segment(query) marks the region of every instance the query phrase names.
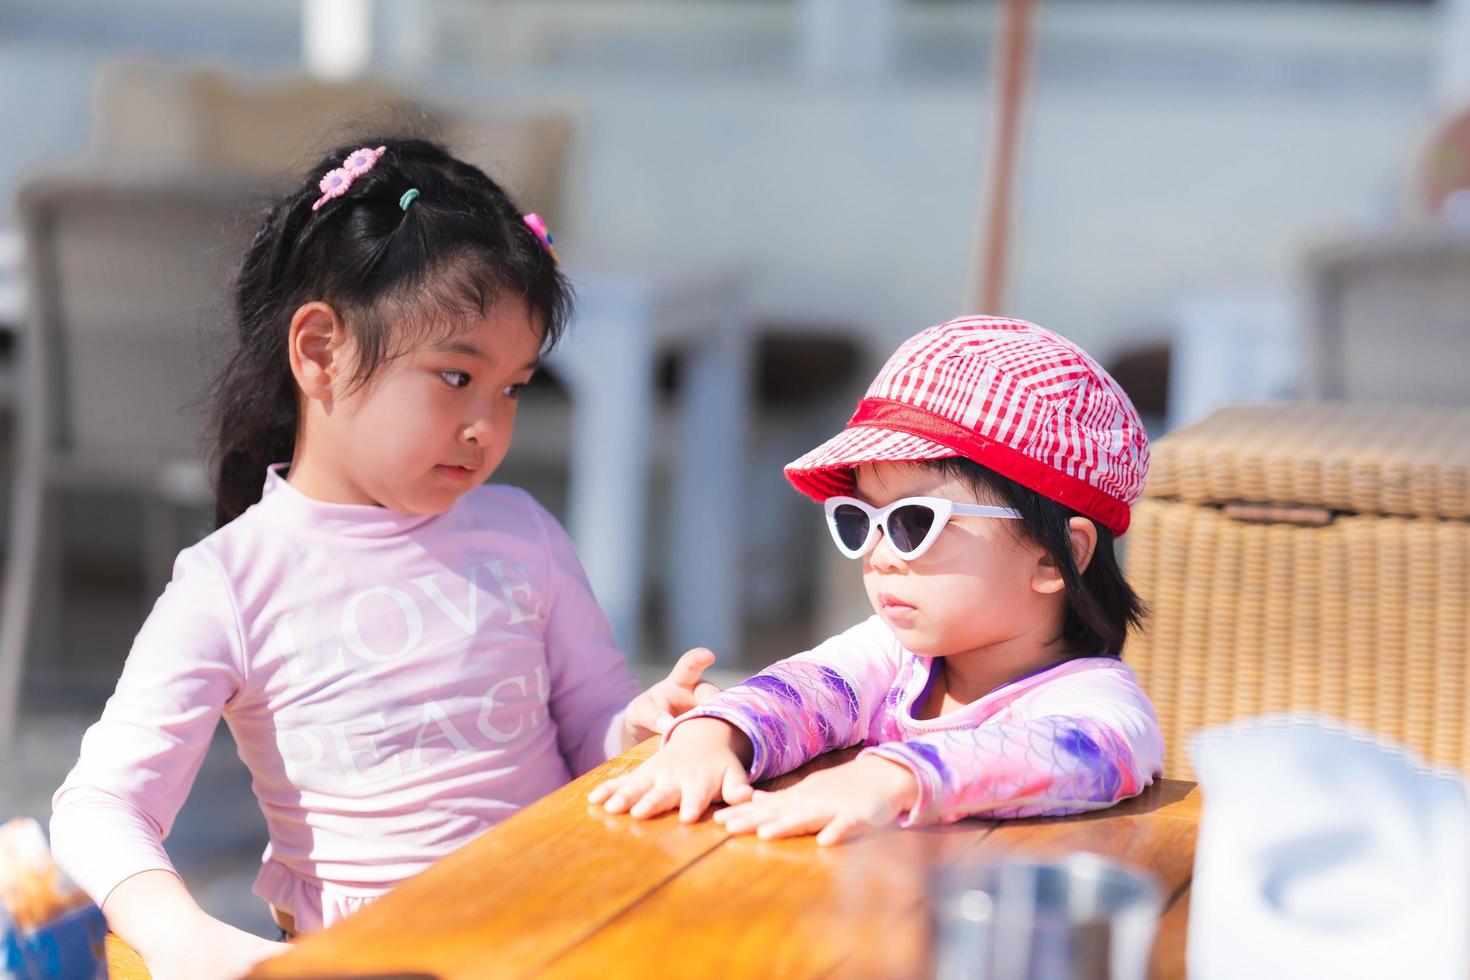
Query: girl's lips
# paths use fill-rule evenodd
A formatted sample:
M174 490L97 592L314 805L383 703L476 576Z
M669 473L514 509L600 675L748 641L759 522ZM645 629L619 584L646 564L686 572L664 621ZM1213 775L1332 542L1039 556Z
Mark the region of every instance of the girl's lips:
M475 469L456 465L442 464L436 465L436 471L455 479L468 479L473 476L476 471Z
M916 607L883 595L880 599L879 613L881 617L892 626L899 628L906 628L915 625L917 620L917 611Z

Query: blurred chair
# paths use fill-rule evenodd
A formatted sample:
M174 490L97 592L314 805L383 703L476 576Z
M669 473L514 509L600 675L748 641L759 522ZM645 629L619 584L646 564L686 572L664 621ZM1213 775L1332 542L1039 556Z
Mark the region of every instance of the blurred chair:
M384 82L369 79L335 82L296 73L255 78L210 67L179 68L148 61L128 60L103 65L95 86L91 155L109 165L193 167L274 181L289 179L311 166L325 149L367 133L405 133L444 141L461 157L481 167L506 187L520 204L544 216L554 231L560 228L566 169L576 125L575 114L565 106L500 109L483 113L465 113L425 102Z
M1465 374L1470 361L1470 230L1443 225L1425 225L1328 246L1309 256L1306 273L1310 314L1307 342L1307 392L1311 397L1365 402L1470 405L1470 383Z
M24 658L38 652L38 626L52 627L61 583L60 492L70 488L101 488L139 494L146 503L143 533L147 577L160 588L179 546L175 507L207 505L213 498L201 464L202 398L216 366L231 351L227 280L252 231L251 207L259 202L259 184L207 173L76 169L32 178L22 185L17 199L29 288L29 314L20 349L19 434L0 631L0 744L12 734Z
M373 81L329 82L299 74L259 80L211 67L180 68L154 62L129 60L107 63L100 68L93 90L92 155L98 159L135 165L188 166L272 178L291 175L314 162L321 150L339 141L346 131L415 125L424 129L438 125L436 117L401 94Z

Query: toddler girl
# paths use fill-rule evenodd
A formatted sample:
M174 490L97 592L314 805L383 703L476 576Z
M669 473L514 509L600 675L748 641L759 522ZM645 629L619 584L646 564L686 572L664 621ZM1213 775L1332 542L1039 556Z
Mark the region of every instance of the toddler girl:
M660 728L713 689L698 682L709 651L687 653L670 677L640 697L563 528L522 490L484 484L508 451L519 394L562 331L570 297L540 218L522 214L497 183L430 142L375 140L332 152L266 216L243 262L236 289L239 347L214 389L219 530L178 556L173 578L134 642L115 693L83 741L79 762L53 799L52 843L61 865L102 905L112 929L141 953L156 977L236 975L282 947L210 919L188 897L162 846L221 716L232 732L268 826L269 842L255 887L287 934L329 925L555 788Z
M709 700L677 721L658 753L634 772L596 787L590 800L644 818L677 807L683 820L695 821L716 797L732 805L714 815L728 831L770 837L815 833L824 845L894 821L911 826L972 816L1021 817L1099 809L1138 793L1161 773L1162 740L1151 704L1119 657L1128 628L1143 612L1114 559L1114 537L1124 532L1145 479L1149 451L1140 420L1120 386L1079 348L1052 332L1009 318L970 317L925 330L902 345L873 382L844 432L785 468L796 488L822 503L838 550L861 563L875 616ZM776 793L753 791L748 783L790 771L825 751L862 744L860 755Z

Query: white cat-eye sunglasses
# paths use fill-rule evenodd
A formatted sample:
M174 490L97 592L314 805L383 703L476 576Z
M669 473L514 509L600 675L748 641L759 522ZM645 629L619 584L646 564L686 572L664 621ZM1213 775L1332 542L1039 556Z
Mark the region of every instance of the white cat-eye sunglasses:
M1022 519L1020 512L1012 508L954 502L944 498L919 496L902 498L881 508L876 508L859 499L846 496L833 496L825 500L824 507L829 529L839 550L849 558L860 558L871 550L881 529L896 553L905 560L915 560L930 548L952 516L973 516L1006 519Z

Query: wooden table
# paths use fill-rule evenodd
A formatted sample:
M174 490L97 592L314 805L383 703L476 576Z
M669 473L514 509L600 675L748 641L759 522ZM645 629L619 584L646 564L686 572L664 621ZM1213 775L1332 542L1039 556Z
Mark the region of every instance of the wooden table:
M819 848L811 837L771 842L728 836L708 819L688 827L670 815L645 823L608 815L584 802L587 791L601 779L627 771L653 751L650 741L537 803L348 919L300 941L292 951L259 967L254 976L262 978L397 976L444 978L622 976L899 977L923 974L928 967L921 891L926 868L1013 850L1044 856L1079 850L1098 852L1151 870L1163 889L1166 905L1152 961L1156 978L1183 977L1188 897L1200 797L1193 783L1165 779L1138 797L1101 813L1068 818L997 822L970 820L944 827L883 832L835 848ZM850 756L849 751L818 760L817 767Z

